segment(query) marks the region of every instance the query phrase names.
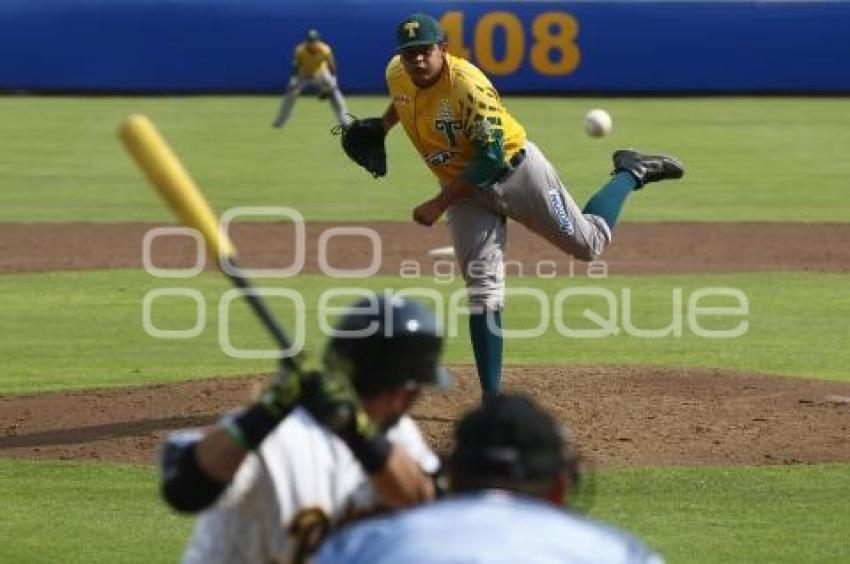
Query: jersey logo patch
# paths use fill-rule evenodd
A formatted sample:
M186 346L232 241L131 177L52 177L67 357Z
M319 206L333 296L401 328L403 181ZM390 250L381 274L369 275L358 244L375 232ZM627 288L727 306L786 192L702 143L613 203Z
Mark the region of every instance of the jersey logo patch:
M452 152L448 150L439 151L430 155L426 156L425 160L430 164L437 165L441 165L445 164L451 160L453 156Z
M435 119L434 126L436 130L442 132L446 137L451 147L457 146L457 137L456 133L462 130L462 122L456 119L450 103L448 99L441 99L440 106L437 118Z
M481 142L488 142L492 139L493 129L493 123L487 118L482 118L474 121L471 132L471 138Z
M569 236L574 235L574 225L566 211L566 208L563 199L563 197L559 190L550 190L548 193L550 204L558 221L559 231L565 233Z
M455 119L454 113L452 110L449 100L444 98L440 102L440 106L438 114L438 119L446 121L450 121Z
M394 97L393 101L396 103L403 104L407 104L410 102L410 98L406 95L402 94Z

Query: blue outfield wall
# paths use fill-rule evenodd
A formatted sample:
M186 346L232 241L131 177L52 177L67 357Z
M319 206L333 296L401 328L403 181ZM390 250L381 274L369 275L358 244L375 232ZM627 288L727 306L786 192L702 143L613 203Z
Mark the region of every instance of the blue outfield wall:
M2 0L0 6L0 91L164 92L279 92L288 78L292 48L309 28L317 28L334 48L340 68L340 84L346 92L384 92L384 67L393 53L395 24L410 13L423 10L440 19L448 31L452 50L464 54L490 75L501 92L623 93L690 92L850 92L850 2L674 2L666 1L508 2L269 0Z

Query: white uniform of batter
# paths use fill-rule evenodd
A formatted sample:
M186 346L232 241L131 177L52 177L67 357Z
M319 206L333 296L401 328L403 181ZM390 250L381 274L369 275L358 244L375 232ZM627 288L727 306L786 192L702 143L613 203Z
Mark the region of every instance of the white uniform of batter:
M304 408L297 408L263 443L257 453L247 456L229 487L214 506L200 515L182 563L226 564L280 562L302 562L313 552L327 533L344 523L379 509L380 504L365 474L344 443L323 427ZM388 433L388 439L403 447L429 474L437 471L440 460L427 446L417 426L410 417L404 416Z

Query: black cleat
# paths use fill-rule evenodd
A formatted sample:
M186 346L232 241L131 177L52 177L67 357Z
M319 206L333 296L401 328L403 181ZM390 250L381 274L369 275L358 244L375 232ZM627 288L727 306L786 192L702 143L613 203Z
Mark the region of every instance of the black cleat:
M640 189L647 183L670 179L678 179L684 175L684 165L674 157L666 155L645 155L630 149L615 151L613 155L614 172L625 171L633 175L638 183L634 190Z

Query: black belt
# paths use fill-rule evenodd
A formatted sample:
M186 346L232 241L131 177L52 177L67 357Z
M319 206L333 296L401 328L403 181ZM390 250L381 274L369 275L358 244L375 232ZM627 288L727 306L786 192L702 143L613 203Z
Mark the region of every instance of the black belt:
M494 182L500 182L506 179L511 174L523 163L527 156L526 148L521 148L510 158L508 163L502 169Z

